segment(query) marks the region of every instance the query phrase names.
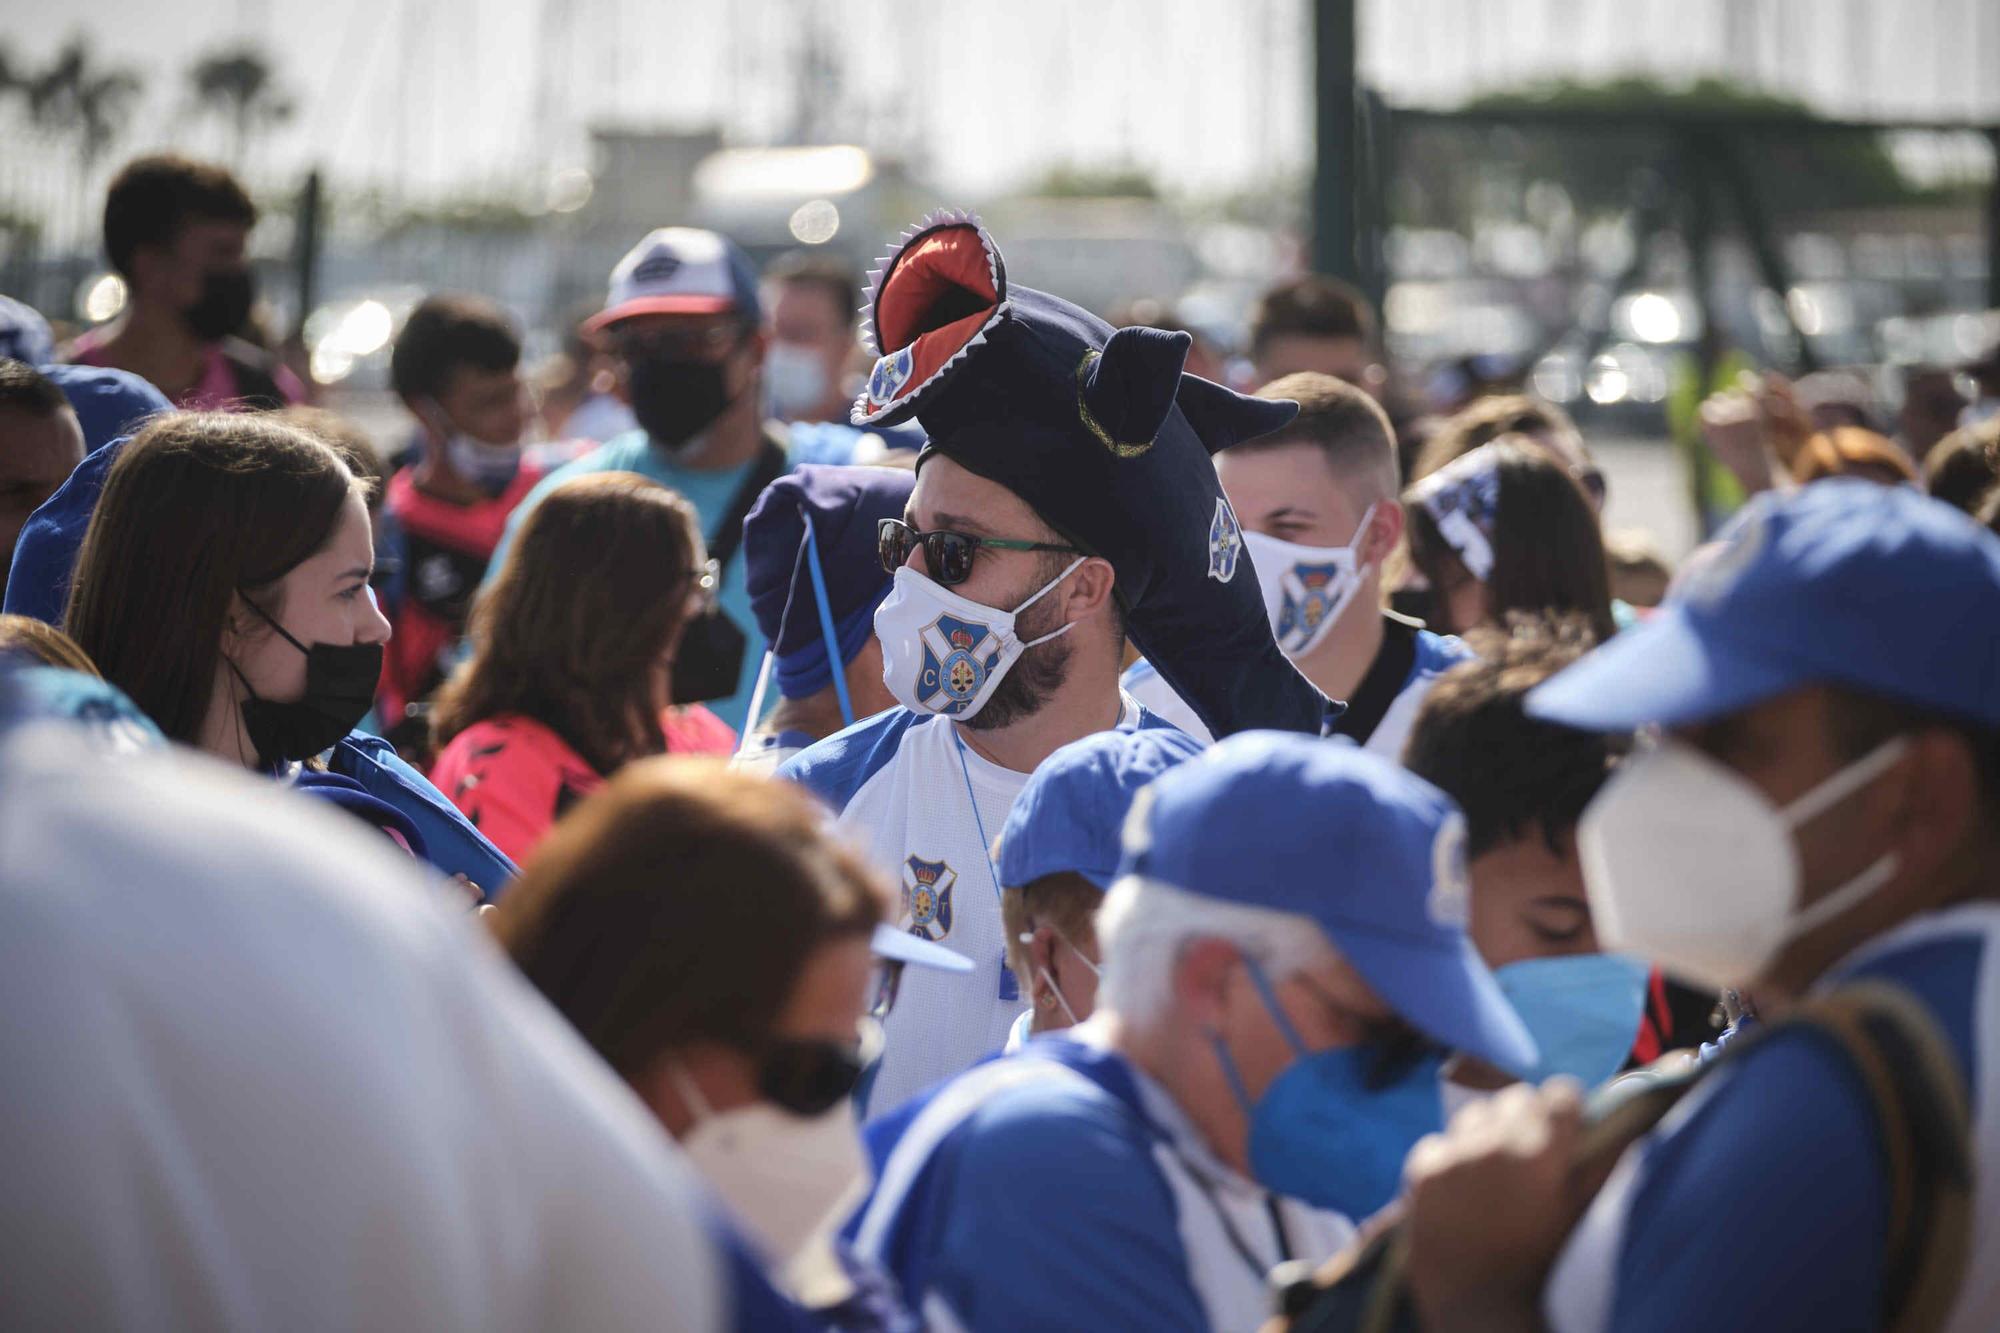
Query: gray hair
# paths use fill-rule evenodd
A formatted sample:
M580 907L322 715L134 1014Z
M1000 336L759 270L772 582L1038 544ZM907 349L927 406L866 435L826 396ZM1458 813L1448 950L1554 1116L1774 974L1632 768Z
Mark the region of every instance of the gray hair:
M1186 948L1199 939L1221 939L1260 963L1274 982L1330 960L1335 954L1320 925L1303 915L1205 897L1156 880L1128 875L1113 885L1095 919L1103 964L1097 1007L1141 1024L1164 1013L1172 1000L1172 972Z

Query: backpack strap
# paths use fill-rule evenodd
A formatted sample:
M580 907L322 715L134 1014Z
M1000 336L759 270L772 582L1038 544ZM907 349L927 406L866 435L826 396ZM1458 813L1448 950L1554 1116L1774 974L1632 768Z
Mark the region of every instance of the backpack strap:
M1673 1074L1656 1076L1635 1091L1607 1088L1594 1099L1578 1153L1579 1174L1593 1197L1627 1149L1652 1130L1695 1085L1785 1028L1810 1027L1835 1042L1862 1081L1878 1124L1889 1193L1889 1213L1883 1264L1883 1306L1879 1327L1898 1333L1929 1333L1944 1326L1954 1304L1970 1252L1972 1173L1970 1104L1955 1057L1927 1010L1907 990L1874 980L1849 983L1734 1041L1714 1061ZM1280 1316L1265 1326L1265 1333L1415 1333L1421 1327L1406 1284L1407 1235L1398 1212L1383 1215L1382 1225L1312 1274L1273 1274Z

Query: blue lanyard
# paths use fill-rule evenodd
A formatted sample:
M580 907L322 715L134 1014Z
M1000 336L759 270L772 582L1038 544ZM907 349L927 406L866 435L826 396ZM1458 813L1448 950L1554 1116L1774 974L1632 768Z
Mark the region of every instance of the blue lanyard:
M848 691L843 660L836 635L811 516L802 510L806 536L805 550L809 574L814 591L817 612L829 665L844 725L851 726L856 720Z
M991 843L985 832L975 793L969 777L969 767L965 758L966 746L958 732L956 724L947 722L951 729L961 768L961 774L980 838L982 857L989 871L989 879L998 901L1002 892L996 868L991 858Z

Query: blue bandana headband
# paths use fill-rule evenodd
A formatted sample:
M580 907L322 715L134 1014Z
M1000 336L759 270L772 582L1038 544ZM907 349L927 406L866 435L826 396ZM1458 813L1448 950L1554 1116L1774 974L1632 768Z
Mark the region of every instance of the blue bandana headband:
M1489 444L1472 450L1412 485L1407 498L1425 509L1472 576L1483 583L1491 577L1494 560L1492 543L1499 510L1499 457Z

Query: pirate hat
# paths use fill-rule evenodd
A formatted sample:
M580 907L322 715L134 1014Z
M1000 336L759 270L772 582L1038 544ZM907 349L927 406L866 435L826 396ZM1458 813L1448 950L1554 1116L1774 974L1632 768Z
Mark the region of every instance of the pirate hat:
M1191 340L1187 334L1142 327L1116 328L1058 297L1008 285L999 249L980 223L968 214L941 211L910 230L872 276L863 328L878 359L851 416L856 425L890 425L916 417L930 437L923 457L939 454L1017 494L1068 542L1111 563L1131 636L1162 676L1217 736L1254 727L1320 732L1328 704L1277 648L1235 516L1224 499L1210 456L1225 447L1279 429L1296 415L1296 403L1250 398L1181 371Z

